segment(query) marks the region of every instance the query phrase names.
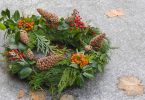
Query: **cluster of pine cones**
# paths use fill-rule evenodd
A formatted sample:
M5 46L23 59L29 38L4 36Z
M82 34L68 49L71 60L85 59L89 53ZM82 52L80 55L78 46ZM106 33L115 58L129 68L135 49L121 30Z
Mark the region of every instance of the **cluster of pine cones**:
M39 58L40 59L35 59L34 53L30 50L32 49L28 49L26 54L27 56L27 58L28 56L30 60L36 60L37 61L37 65L38 69L43 70L49 69L50 68L55 64L64 58L62 55L52 54L48 55L50 56ZM20 39L22 43L27 44L29 43L28 33L24 30L21 30L20 33Z

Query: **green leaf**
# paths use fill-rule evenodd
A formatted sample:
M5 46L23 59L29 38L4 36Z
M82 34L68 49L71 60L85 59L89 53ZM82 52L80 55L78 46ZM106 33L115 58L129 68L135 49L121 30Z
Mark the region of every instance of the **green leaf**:
M102 60L106 59L106 54L102 54L100 58L100 60Z
M82 74L81 74L77 76L76 80L76 84L81 87L84 85L84 76L83 78Z
M6 12L4 11L2 11L1 14L4 18L6 16Z
M10 13L9 9L5 9L7 10L5 11L8 18L10 19Z
M32 69L28 67L26 67L22 69L19 74L21 79L27 78L32 72Z
M0 23L0 28L1 30L5 30L6 28L6 26L2 23Z
M16 21L20 18L20 14L18 10L16 10L13 16L15 21Z
M85 72L86 71L91 71L92 69L92 67L88 65L87 65L85 66L84 66L82 70Z
M15 42L18 43L20 38L20 32L17 32L15 35Z
M0 20L1 21L5 18L1 17Z
M25 51L27 48L27 46L21 43L18 44L18 49L21 51Z
M70 64L71 67L78 69L79 68L78 65L73 63L74 64Z
M103 72L103 70L101 65L98 65L98 70L101 72Z
M34 65L36 62L37 61L28 61L30 65Z
M84 72L83 75L84 76L87 78L93 78L95 77L91 74L86 72Z
M11 71L12 74L16 74L17 73L21 70L21 66L13 64L8 66L10 71Z

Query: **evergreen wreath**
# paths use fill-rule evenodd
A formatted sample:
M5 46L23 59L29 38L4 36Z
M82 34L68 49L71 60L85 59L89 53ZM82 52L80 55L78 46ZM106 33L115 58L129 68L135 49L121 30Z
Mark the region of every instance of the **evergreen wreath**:
M5 42L4 44L5 50L2 55L6 58L7 65L8 63L8 68L9 72L28 82L30 87L34 90L36 90L44 87L49 89L51 93L61 93L65 89L72 86L77 86L82 87L86 80L94 78L95 74L99 72L103 72L104 68L108 61L108 57L107 53L110 48L110 42L106 37L104 33L103 33L97 28L90 26L87 22L83 22L80 16L78 10L74 9L72 14L66 18L63 17L59 18L55 13L48 12L40 8L36 10L41 16L34 15L25 17L23 15L21 18L19 11L15 11L13 15L11 15L8 9L2 11L0 19L0 29L5 31Z

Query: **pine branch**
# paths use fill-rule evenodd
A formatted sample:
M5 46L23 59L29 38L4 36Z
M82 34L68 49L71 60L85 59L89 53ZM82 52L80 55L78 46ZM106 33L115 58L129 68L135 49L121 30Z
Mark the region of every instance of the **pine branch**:
M58 85L58 92L60 93L67 87L72 86L75 81L77 77L78 71L76 69L68 68L64 70L63 73L63 74L60 81Z
M51 49L55 47L51 46L50 45L50 41L45 38L45 36L39 35L36 34L37 44L37 51L41 51L42 52L46 55L51 51L53 50Z

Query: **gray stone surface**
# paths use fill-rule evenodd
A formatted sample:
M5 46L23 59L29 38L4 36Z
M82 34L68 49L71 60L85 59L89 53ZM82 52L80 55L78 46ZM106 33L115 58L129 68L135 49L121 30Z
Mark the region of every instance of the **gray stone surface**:
M53 11L57 13L61 16L66 16L71 13L71 11L75 8L79 10L82 16L86 20L92 20L91 24L100 27L103 32L105 32L112 42L112 46L116 46L120 49L112 50L110 52L110 57L111 59L109 63L106 67L104 74L99 74L94 80L90 81L86 84L84 88L80 89L75 89L67 91L77 96L77 100L145 100L145 95L139 96L126 96L123 92L118 90L116 85L118 81L117 80L119 76L126 75L134 75L138 77L142 80L143 84L145 85L145 42L145 13L144 14L145 6L145 0L0 0L0 10L8 8L12 11L18 9L22 11L26 15L37 13L35 8L41 7L46 9L50 11ZM0 80L0 100L17 100L16 97L18 90L21 88L25 89L25 91L28 91L28 88L26 84L9 76L6 71L3 63L0 63ZM122 8L126 14L124 16L112 18L108 18L103 14L110 9L115 9L118 8ZM0 43L2 46L2 37L4 32L0 31ZM21 100L29 100L29 98L27 97ZM49 96L48 96L47 100L51 100ZM0 47L0 51L4 48Z

